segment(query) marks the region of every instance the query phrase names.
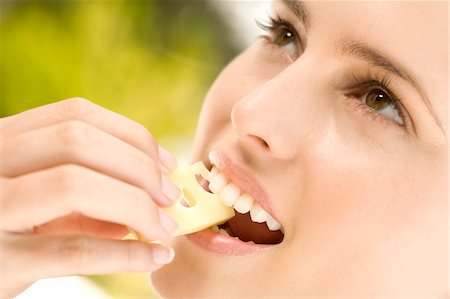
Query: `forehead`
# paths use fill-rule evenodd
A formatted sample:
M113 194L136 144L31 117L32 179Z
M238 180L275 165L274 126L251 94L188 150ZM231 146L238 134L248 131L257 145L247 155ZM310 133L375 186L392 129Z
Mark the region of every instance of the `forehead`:
M412 74L416 81L420 84L430 100L432 110L446 130L447 128L448 84L448 1L308 1L304 1L303 5L308 12L310 24L310 33L308 39L319 39L325 43L333 44L338 40L344 38L351 38L367 44L377 49L399 63ZM276 3L274 7L282 7L282 0Z

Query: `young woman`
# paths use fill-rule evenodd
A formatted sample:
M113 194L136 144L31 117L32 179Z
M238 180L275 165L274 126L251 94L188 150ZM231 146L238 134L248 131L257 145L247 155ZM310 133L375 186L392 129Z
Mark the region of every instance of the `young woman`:
M202 161L218 173L209 186L213 192L226 194L235 204L235 209L243 212L222 226L221 233L210 229L184 237L172 238L176 223L158 208L171 205L180 192L167 178L166 173L175 168L175 159L157 144L142 126L82 99L72 99L28 111L0 120L2 161L1 169L0 252L0 297L7 298L18 293L39 278L73 274L110 273L120 271L151 271L154 286L163 297L342 296L447 298L448 139L448 59L447 2L305 2L281 0L274 3L269 22L265 23L266 34L225 68L207 95L200 119L192 161ZM128 225L150 239L163 240L163 246L136 241L121 241Z

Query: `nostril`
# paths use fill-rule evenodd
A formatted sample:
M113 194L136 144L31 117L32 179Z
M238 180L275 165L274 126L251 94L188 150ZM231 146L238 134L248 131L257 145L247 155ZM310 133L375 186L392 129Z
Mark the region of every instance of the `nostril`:
M263 139L257 136L253 135L248 135L248 137L251 141L252 140L263 147L263 148L268 149L270 149L270 147L268 143Z

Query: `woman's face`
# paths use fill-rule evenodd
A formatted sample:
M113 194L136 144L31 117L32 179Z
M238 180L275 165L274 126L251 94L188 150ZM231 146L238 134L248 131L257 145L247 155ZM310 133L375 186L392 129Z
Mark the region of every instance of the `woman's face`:
M264 224L254 225L247 215L224 225L225 230L244 241L210 231L176 239L175 248L177 255L174 262L153 275L153 284L163 296L256 296L260 295L351 296L445 296L447 289L447 155L448 151L447 136L448 77L447 2L314 2L278 1L274 3L267 34L228 65L211 88L202 110L194 152L193 161L202 160L208 165L215 164L227 179L254 198L282 227L285 235L280 243L281 231L271 233ZM243 241L259 243L277 243L262 246Z

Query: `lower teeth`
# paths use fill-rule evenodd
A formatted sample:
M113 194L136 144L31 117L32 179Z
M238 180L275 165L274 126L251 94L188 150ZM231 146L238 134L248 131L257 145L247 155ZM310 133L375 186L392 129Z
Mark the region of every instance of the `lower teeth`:
M219 234L226 236L231 236L227 233L229 232L227 232L223 229L219 229Z
M214 232L218 233L222 235L230 237L229 233L224 229L218 227L218 225L215 225L209 228ZM247 241L244 243L251 244L257 244L253 241ZM241 241L238 237L233 237Z
M214 232L219 233L219 227L216 225L215 225L211 227L211 230Z
M229 236L229 237L231 236L230 233L227 232L224 228L220 228L219 225L214 225L209 228L214 232L218 233L225 236ZM239 237L234 237L237 238Z

